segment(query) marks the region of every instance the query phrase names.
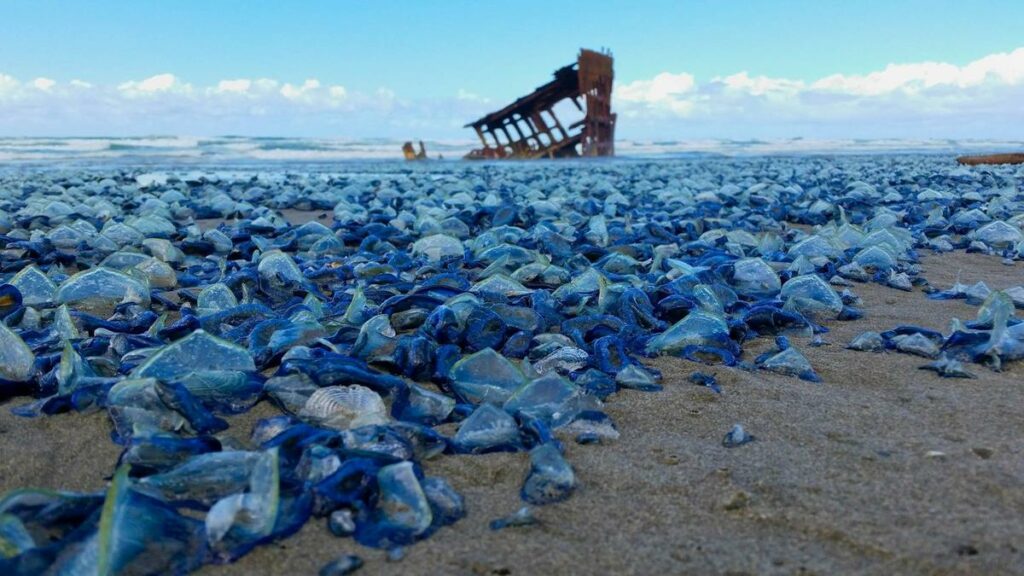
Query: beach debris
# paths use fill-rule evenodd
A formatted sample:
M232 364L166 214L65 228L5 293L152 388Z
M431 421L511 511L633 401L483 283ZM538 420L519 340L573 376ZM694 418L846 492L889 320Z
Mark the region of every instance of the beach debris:
M992 449L985 447L976 447L972 448L972 452L980 458L986 460L992 457L994 453Z
M411 141L407 141L403 144L402 149L403 155L406 161L427 160L427 154L423 141L421 139L418 144L419 146L418 152L414 147L413 143Z
M942 355L938 360L920 367L922 369L934 371L942 377L953 378L977 378L974 374L966 370L960 361Z
M722 445L727 448L733 448L741 446L755 440L755 436L748 434L741 424L735 424L723 438Z
M696 371L691 373L687 380L696 385L706 387L716 393L720 394L722 391L714 375L704 373L699 371Z
M332 534L339 537L348 537L354 535L356 528L355 519L352 510L342 508L334 511L330 514L328 521L328 527Z
M321 568L318 572L319 576L345 576L354 573L363 567L363 561L358 555L345 555L333 561Z
M825 341L832 322L862 318L864 304L835 278L892 289L927 287L917 250L970 250L1016 261L1024 259L1017 176L1008 170L951 168L932 156L900 158L885 166L857 158L777 158L758 162L729 158L573 166L569 164L374 166L337 173L270 170L143 172L135 168L0 172L0 391L19 417L53 417L68 412L104 411L121 454L107 491L93 495L18 490L0 498L1 569L14 574L117 566L133 572L179 572L237 559L258 546L290 536L314 518L335 535L385 550L392 559L467 514L462 498L445 479L424 473L427 460L500 451L528 452L531 464L519 495L532 506L566 500L577 487L576 472L560 442L611 443L623 435L604 407L624 390L657 391L665 380L658 369L681 358L696 363L692 384L719 389L707 366L765 370L818 381L803 351ZM925 356L939 375L964 377L978 363L997 370L1024 357L1024 324L1014 314L1024 300L1021 287L992 291L982 278L968 286L960 282L934 298L960 298L978 307L977 316L942 332L909 325L855 337L851 349L893 350ZM266 400L275 414L257 421L246 439L228 432L233 418ZM754 359L744 357L763 337L775 338L775 347ZM128 536L138 532L154 545L139 549ZM741 426L724 445L750 441ZM296 210L306 210L310 222L290 224Z
M737 511L747 508L750 504L752 499L750 493L744 490L737 490L723 500L722 506L725 511Z
M524 506L512 514L505 517L492 520L489 525L491 530L496 531L511 527L522 527L536 525L540 523L539 519L534 515L532 506Z
M956 299L965 299L967 296L967 291L971 288L961 282L961 271L958 271L955 282L949 290L933 292L927 296L931 299L939 300Z
M971 166L980 165L1020 164L1024 163L1024 154L1018 153L1004 153L1000 154L964 156L956 158L959 164Z

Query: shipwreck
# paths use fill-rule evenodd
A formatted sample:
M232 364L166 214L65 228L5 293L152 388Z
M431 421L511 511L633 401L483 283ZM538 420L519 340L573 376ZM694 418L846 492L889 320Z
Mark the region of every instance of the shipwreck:
M464 127L474 128L483 146L465 155L466 159L528 159L614 156L615 115L611 109L613 78L613 59L610 52L581 49L576 62L555 71L553 80L499 110L488 114ZM565 126L556 114L556 107L582 117Z
M998 154L969 156L962 156L957 158L957 162L962 165L990 165L1013 164L1024 164L1024 153L1002 153Z

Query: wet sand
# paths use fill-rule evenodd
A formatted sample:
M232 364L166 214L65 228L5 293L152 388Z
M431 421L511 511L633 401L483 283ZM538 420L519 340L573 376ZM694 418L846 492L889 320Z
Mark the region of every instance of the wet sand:
M337 555L356 553L367 562L361 574L837 574L1024 574L1024 417L1024 364L1016 363L1000 374L972 364L975 380L943 379L919 368L926 360L907 355L852 352L843 348L856 334L910 323L945 330L951 317L973 318L977 309L960 301L930 301L918 290L908 293L871 284L852 288L864 299L865 319L831 324L826 346L813 348L794 338L823 379L822 384L665 358L651 362L665 374L663 393L620 392L606 404L622 435L618 442L602 446L566 445L581 486L568 502L537 509L542 525L491 532L488 523L521 507L518 492L529 462L525 453L441 458L425 464L428 473L446 477L466 499L469 516L411 548L401 562L385 562L385 554L330 535L322 520L311 521L293 538L256 549L234 565L205 567L201 574L312 574ZM0 491L29 486L82 490L102 489L117 457L104 414L66 415L25 421L8 413L19 398L0 407ZM998 258L961 254L923 256L925 275L937 288L949 288L959 268L967 285L984 279L994 290L1024 283L1021 265L1003 267ZM723 449L720 438L739 421L758 441L735 449ZM685 381L696 368L716 374L725 392L720 396ZM265 403L233 421L233 433L243 437L256 419L276 413ZM748 359L771 344L767 339L746 348Z

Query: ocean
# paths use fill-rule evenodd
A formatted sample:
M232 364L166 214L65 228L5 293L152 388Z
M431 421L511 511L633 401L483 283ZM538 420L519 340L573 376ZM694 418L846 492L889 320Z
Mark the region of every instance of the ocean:
M145 137L86 137L0 138L0 163L11 165L57 165L63 167L128 166L203 166L288 165L319 164L353 160L402 160L401 141L389 139L336 139L226 136L216 137L149 136ZM1024 141L976 140L950 140L852 139L818 140L796 138L783 140L675 140L655 141L621 140L616 143L617 158L640 159L714 156L799 155L859 155L913 153L949 154L1024 150ZM455 161L478 144L474 140L432 140L425 142L429 157Z

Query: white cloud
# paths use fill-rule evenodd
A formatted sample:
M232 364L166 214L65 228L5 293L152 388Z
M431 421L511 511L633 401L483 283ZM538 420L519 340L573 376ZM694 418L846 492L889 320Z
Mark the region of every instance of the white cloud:
M45 91L49 91L56 85L56 81L48 78L41 77L33 80L31 83L32 86L39 90Z
M0 73L0 97L7 95L12 95L21 84L12 76Z
M19 135L73 134L82 135L107 135L164 133L285 135L312 134L331 136L370 135L409 137L406 132L414 129L428 135L431 125L445 128L476 113L427 101L403 102L392 89L384 87L366 92L354 91L339 83L323 83L315 78L289 82L268 78L229 77L206 85L194 85L171 72L112 84L93 84L80 79L60 81L40 77L26 82L0 72L0 134Z
M348 93L345 87L340 85L330 86L329 91L329 97L335 100L342 100L346 98Z
M276 80L264 78L255 81L254 84L255 88L260 91L266 92L275 90L279 84Z
M633 107L625 112L627 116L636 116L648 112L657 110L664 111L679 117L687 117L693 112L694 102L689 98L697 84L693 75L686 73L675 74L664 72L649 80L639 80L624 85L617 89L616 98Z
M479 94L469 91L463 88L459 88L456 94L456 99L461 101L476 102L487 102L490 100L484 97Z
M184 83L174 75L169 73L163 73L138 81L129 81L118 85L117 89L129 97L150 96L165 93L170 93L183 94L192 92L192 87L189 83Z
M809 81L753 75L745 71L700 82L688 73L666 73L620 85L615 94L616 107L627 122L620 121L620 135L624 130L654 134L659 130L721 137L817 135L821 133L897 137L943 137L969 133L980 137L1009 131L1008 125L1022 125L1024 110L1018 103L1024 94L1024 47L1010 52L989 55L962 66L939 62L891 64L880 70L860 75L836 74Z
M289 83L284 85L279 92L285 97L290 100L300 100L308 98L312 96L314 92L320 88L320 82L316 79L308 79L300 86L295 86Z
M228 93L243 94L247 93L252 86L252 81L248 79L236 79L234 80L222 80L219 82L214 90L215 93Z
M763 76L752 77L744 71L722 78L716 78L712 81L723 83L729 90L748 93L755 96L776 95L791 95L804 88L804 82Z
M616 85L614 106L620 117L616 133L623 138L878 137L1017 137L1024 120L1024 47L1010 52L991 54L962 66L939 62L899 63L866 74L837 74L805 80L758 75L755 71L742 71L702 80L687 72L666 72ZM0 72L0 133L24 135L74 132L79 134L168 133L216 134L237 133L423 137L467 137L461 125L506 101L463 89L445 98L403 98L387 87L364 91L312 78L303 81L229 76L217 82L196 86L169 72L113 84L92 83L84 79L61 80L40 77L24 81Z
M652 80L638 80L622 86L618 89L617 98L627 102L638 102L654 104L668 102L679 99L692 91L696 84L694 76L687 73L675 74L664 72L657 75Z
M836 74L820 79L811 86L815 89L870 96L875 96L899 91L910 93L941 86L967 88L985 85L1015 85L1024 81L1024 47L1011 52L990 55L961 67L949 63L930 62L907 64L890 64L883 70L863 75L848 75Z

